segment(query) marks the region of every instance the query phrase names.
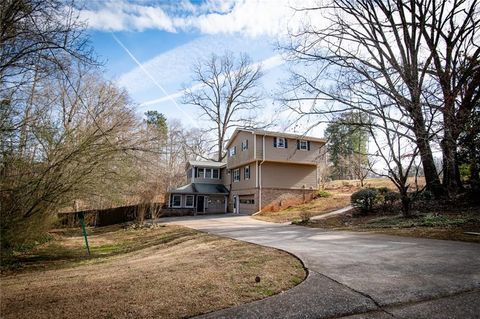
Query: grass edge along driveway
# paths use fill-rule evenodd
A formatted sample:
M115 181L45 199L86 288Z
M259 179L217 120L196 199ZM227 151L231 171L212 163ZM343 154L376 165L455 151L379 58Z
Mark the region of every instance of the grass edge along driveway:
M29 253L33 256L29 264L27 254L23 260L27 266L1 276L2 291L1 318L33 317L38 318L76 318L81 313L83 318L156 318L160 317L177 318L194 316L264 298L288 289L303 281L306 275L302 262L286 252L205 233L178 226L165 226L139 230L115 228L105 232L100 231L90 237L92 249L97 254L93 261L72 257L72 250L81 249L81 238L79 232L56 234L56 239ZM58 256L49 260L46 255L51 245L70 251L70 258L66 262ZM136 242L142 248L134 250ZM171 240L160 240L167 235Z

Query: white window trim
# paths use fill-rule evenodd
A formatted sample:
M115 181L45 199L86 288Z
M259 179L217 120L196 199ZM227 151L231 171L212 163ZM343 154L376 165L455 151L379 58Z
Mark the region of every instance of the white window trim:
M206 168L205 171L205 177L203 178L208 179L213 179L212 175L213 177L213 174L212 169L208 168ZM210 177L207 177L207 170L210 174Z
M300 140L299 143L299 150L308 151L308 141L304 140ZM305 148L302 147L302 143L304 143Z
M277 137L276 147L279 148L285 148L285 138L283 137ZM280 141L281 139L283 143L281 144L283 145L280 145Z
M233 182L240 182L240 170L241 169L237 168L233 170ZM238 180L237 178L238 176Z
M175 195L172 195L172 207L177 208L183 207L182 206L182 195L177 194L173 194ZM180 205L176 206L175 203L175 197L180 197Z
M197 169L198 171L198 178L203 178L204 180L205 176L205 170L207 169L203 168L199 168ZM203 173L201 176L200 173L200 169Z
M244 180L249 180L250 178L250 173L251 175L250 169L250 165L248 165L244 167ZM248 169L248 178L247 176L246 172L245 174L246 169Z
M194 206L194 195L186 195L185 198L185 207L189 208L193 208ZM190 196L192 199L192 204L191 206L187 206L187 204L188 200L187 200Z

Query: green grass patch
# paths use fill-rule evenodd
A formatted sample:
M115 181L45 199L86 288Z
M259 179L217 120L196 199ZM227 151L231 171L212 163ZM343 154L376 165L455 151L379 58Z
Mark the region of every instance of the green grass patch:
M302 281L303 283L304 278L295 276L295 278L294 276L291 280L291 282L293 285L297 285L301 283Z
M126 228L120 225L97 228L88 228L87 232L91 256L88 256L83 236L81 230L76 228L55 230L47 236L48 240L31 247L25 247L21 250L17 250L7 261L2 263L0 270L5 271L24 269L35 269L60 268L68 266L77 266L85 263L100 262L110 256L131 252L157 245L163 245L173 243L177 243L191 239L202 234L191 229L175 227L164 227L160 226L148 228Z
M92 254L112 254L119 253L123 251L124 251L124 247L123 247L119 245L100 245L102 246L97 246L91 247L90 251L91 251Z
M323 198L327 198L332 196L333 195L329 192L324 190L320 190L317 194L318 197Z
M273 290L265 287L259 287L257 290L258 293L266 297L272 296L276 294L277 293Z

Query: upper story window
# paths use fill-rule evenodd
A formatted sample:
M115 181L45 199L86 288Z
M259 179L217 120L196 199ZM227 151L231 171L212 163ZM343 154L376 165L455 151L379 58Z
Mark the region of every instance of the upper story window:
M247 150L248 148L248 139L246 139L242 141L241 147L242 151Z
M286 138L282 137L274 137L273 146L277 148L288 148L288 142Z
M244 180L249 180L250 178L250 166L248 165L244 167Z
M197 178L212 179L218 179L220 178L219 169L213 168L198 168L196 169L197 173L196 176Z
M240 180L240 169L238 168L236 169L234 169L233 172L233 182L239 182Z
M229 149L229 155L230 157L236 155L236 146L235 146Z
M297 140L297 149L302 150L310 150L310 141L302 140Z

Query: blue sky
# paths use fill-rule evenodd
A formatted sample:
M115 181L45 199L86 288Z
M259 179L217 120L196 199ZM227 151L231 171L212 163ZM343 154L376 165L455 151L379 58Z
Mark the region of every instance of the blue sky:
M105 61L106 76L127 90L137 105L139 115L148 110L157 110L166 115L168 119L180 119L187 126L198 126L198 109L179 103L183 88L192 86L191 77L191 66L198 59L206 58L213 53L222 54L228 50L235 54L246 53L251 57L254 63L262 63L265 76L261 79L265 95L263 119L267 121L278 117L275 96L280 90L278 83L288 77L287 65L275 49L275 43L285 37L288 28L300 22L291 9L290 1L266 0L250 0L228 1L213 0L197 1L141 1L111 0L109 1L87 1L84 9L80 11L81 18L87 21L92 44L101 60ZM277 120L278 128L286 125L289 115L285 114L282 121Z

